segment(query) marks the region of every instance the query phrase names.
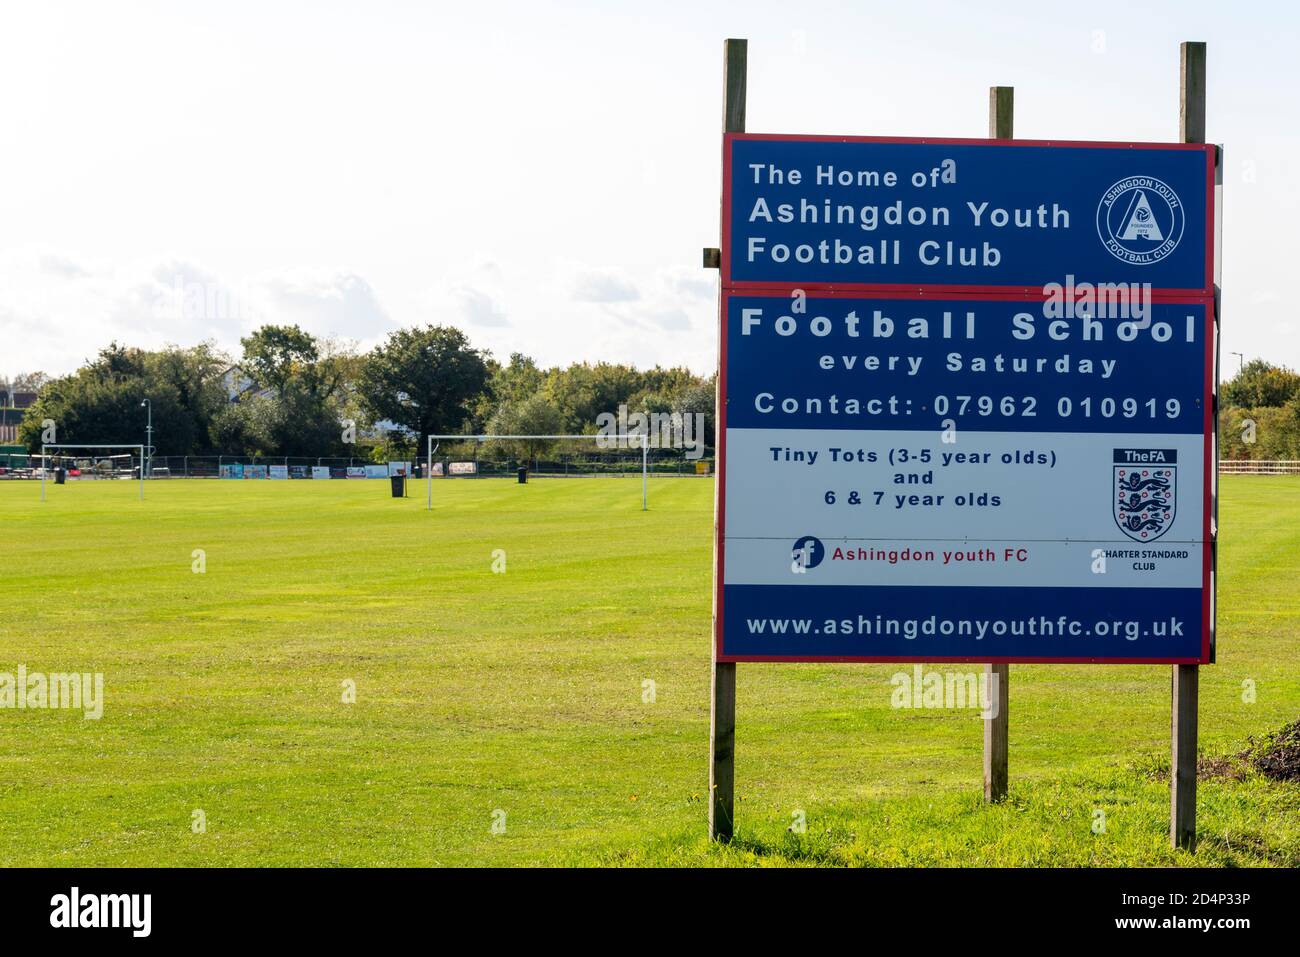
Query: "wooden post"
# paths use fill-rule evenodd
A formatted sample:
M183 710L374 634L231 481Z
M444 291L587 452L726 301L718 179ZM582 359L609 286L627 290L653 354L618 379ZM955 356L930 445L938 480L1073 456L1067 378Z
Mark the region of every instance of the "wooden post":
M711 839L726 842L732 837L734 821L734 761L736 689L736 664L715 661L712 665L712 699L710 729L711 762L710 773L709 831ZM724 44L724 132L745 132L747 58L747 39L727 39ZM715 540L717 533L718 498L722 492L723 475L715 474ZM719 323L719 351L721 347L721 323L726 321L722 314L720 290ZM713 615L714 635L717 627L716 586ZM715 399L716 406L720 407L723 397L719 390ZM722 569L715 567L715 576L722 574ZM715 414L715 422L721 421L721 416Z
M1205 143L1206 108L1205 104L1206 90L1206 44L1202 42L1185 42L1180 45L1180 141L1184 143Z
M1009 664L985 664L985 680L992 714L985 718L983 762L984 796L986 802L999 802L1006 798L1008 791L1009 715ZM989 137L995 139L1009 139L1013 138L1014 92L1013 87L991 87L989 91Z
M1196 805L1199 666L1195 665L1173 665L1171 677L1171 802L1170 839L1172 847L1194 851L1196 844ZM1180 47L1180 140L1185 143L1205 143L1206 103L1206 45L1202 42L1183 42Z
M710 727L711 751L709 826L710 838L724 843L732 839L734 823L734 765L736 664L714 661L712 668L712 707Z
M1170 835L1171 847L1194 851L1196 842L1195 823L1196 812L1198 695L1199 666L1195 665L1173 665L1172 669L1171 756L1171 804Z

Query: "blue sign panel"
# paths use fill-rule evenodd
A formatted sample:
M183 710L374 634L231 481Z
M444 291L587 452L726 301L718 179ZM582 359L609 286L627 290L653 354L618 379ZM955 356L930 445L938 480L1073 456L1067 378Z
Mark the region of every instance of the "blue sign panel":
M889 660L1201 662L1210 660L1210 489L1214 320L1211 301L1106 300L1077 289L1059 299L951 294L921 299L879 294L725 291L720 446L718 660Z
M1040 288L1049 283L1139 283L1156 290L1212 294L1214 146L1198 145L1046 143L1032 141L900 140L731 134L724 141L723 284L801 285L806 288L861 285L894 288L945 286L972 291L996 287Z
M1202 302L1098 304L1085 315L1077 302L1070 305L988 298L935 299L833 297L803 300L803 312L790 296L728 295L727 300L727 423L730 428L910 431L941 429L950 418L957 429L985 432L1160 434L1202 435L1206 426L1208 307ZM1097 318L1093 311L1123 311L1123 316Z

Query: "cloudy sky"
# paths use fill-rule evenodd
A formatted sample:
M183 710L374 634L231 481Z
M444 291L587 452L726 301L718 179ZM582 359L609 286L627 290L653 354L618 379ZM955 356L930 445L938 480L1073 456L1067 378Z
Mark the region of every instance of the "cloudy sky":
M721 47L727 35L750 39L749 130L772 132L984 136L989 85L1016 87L1016 134L1022 137L1170 141L1177 137L1178 41L1209 42L1208 138L1226 144L1223 367L1234 368L1233 351L1300 366L1300 332L1285 288L1295 274L1300 193L1296 4L997 3L993 14L976 3L545 2L495 3L277 2L43 3L6 4L0 16L0 171L0 377L34 369L66 373L111 339L146 346L211 338L234 350L240 335L264 321L289 321L368 346L396 326L433 321L458 325L500 357L521 350L548 364L581 359L688 365L704 373L715 366L716 274L699 269L700 247L717 244Z

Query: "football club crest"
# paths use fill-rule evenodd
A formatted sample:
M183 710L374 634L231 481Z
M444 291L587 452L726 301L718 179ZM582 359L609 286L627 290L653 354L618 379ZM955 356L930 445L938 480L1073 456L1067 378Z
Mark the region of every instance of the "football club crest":
M1122 261L1135 265L1149 265L1160 261L1173 252L1182 236L1185 220L1185 210L1176 193L1165 182L1146 176L1131 176L1117 182L1106 191L1097 209L1097 231L1100 239L1110 253Z
M817 567L825 557L825 549L823 543L817 538L813 536L803 536L794 543L791 554L791 571L796 574L805 574L809 569Z
M1117 525L1126 536L1137 542L1150 542L1159 538L1172 526L1176 511L1177 451L1167 449L1115 449L1113 459L1113 487L1112 491L1113 513Z

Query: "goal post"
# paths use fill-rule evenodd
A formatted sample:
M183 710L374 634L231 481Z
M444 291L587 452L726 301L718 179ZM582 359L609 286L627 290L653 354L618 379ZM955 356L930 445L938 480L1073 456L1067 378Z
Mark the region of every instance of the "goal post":
M432 510L433 496L433 454L443 442L454 443L474 443L481 445L490 441L495 442L527 443L531 442L592 441L610 443L616 448L621 444L628 448L641 448L642 510L648 511L648 467L649 433L631 433L618 436L599 434L513 435L431 435L427 436L425 461L427 490L426 510Z
M90 462L92 477L98 472L101 464L108 464L108 478L118 478L114 459L121 457L130 458L130 453L134 453L136 457L130 466L130 478L138 478L140 500L144 500L145 460L145 446L137 444L43 444L41 448L40 470L41 476L41 502L46 501L46 480L51 458L72 459L75 463ZM129 450L125 455L115 455L109 450Z

